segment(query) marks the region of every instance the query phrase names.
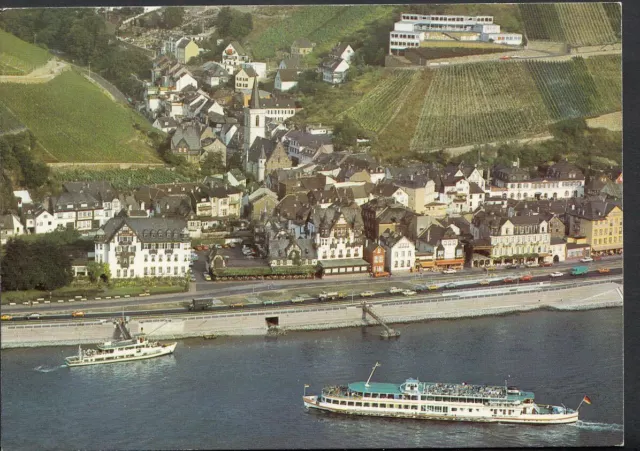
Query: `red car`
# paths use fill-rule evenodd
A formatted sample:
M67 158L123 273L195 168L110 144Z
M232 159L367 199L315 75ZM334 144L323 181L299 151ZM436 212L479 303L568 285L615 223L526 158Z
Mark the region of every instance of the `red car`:
M542 266L545 267L549 267L553 266L553 263L549 262L542 263Z
M532 280L532 276L530 275L524 275L520 277L520 280L523 281L530 281Z
M513 279L509 277L506 278L502 280L506 283L512 283L513 281Z
M207 245L202 245L201 247L202 249L200 250L209 250L209 246Z

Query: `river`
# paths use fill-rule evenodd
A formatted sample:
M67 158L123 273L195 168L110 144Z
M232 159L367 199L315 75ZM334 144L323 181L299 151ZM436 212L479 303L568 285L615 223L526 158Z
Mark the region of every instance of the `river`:
M213 340L192 339L180 341L175 355L144 361L68 369L59 365L64 357L76 353L77 347L11 349L2 351L2 424L1 445L3 450L81 449L186 449L468 447L577 446L609 446L623 443L623 324L621 308L574 312L541 311L498 317L416 323L397 326L403 335L395 341L381 341L378 327L290 333L279 338L223 337ZM302 405L303 384L310 384L309 393L316 393L324 385L366 380L375 361L381 362L372 380L380 382L402 382L410 376L426 381L502 384L508 376L510 385L535 392L537 401L576 407L585 394L591 398L593 404L580 407L580 421L574 425L544 426L456 423L343 416L304 412Z

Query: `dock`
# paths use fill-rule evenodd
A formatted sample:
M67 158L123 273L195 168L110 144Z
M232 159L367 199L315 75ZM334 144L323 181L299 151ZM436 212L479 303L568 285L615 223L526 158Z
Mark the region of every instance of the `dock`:
M366 319L366 315L368 314L384 327L385 330L381 332L380 336L385 339L392 338L396 338L400 336L400 332L390 327L385 323L381 317L374 312L370 304L363 302L362 305L363 315L363 319Z

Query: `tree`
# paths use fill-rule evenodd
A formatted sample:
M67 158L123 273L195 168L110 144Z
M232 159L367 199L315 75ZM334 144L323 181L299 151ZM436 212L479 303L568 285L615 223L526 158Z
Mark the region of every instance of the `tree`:
M87 264L87 270L90 281L94 283L98 281L103 277L108 280L110 279L110 272L108 263L100 263L95 261Z
M230 157L227 160L227 170L238 169L242 171L244 170L242 152L238 151L232 153Z
M183 22L184 16L184 9L181 7L168 7L164 12L162 17L163 21L163 26L168 29L175 28L181 26Z
M210 152L205 159L205 160L201 165L201 172L203 175L207 175L220 174L225 172L225 166L222 160L222 156L217 152Z
M335 125L333 143L337 150L344 150L350 147L355 148L357 145L357 138L362 135L363 131L352 118L346 117L341 122Z
M36 289L50 291L69 284L73 277L71 266L71 260L61 247L42 239L31 244L19 239L10 239L6 246L1 268L2 280L2 289L7 290L23 290Z

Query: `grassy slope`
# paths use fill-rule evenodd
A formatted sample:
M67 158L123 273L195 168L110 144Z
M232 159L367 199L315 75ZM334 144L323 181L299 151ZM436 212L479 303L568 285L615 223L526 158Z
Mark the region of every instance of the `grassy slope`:
M7 32L0 29L0 75L20 75L28 73L37 67L44 65L51 57L47 51L39 47L27 43Z
M256 30L248 36L246 44L250 48L254 58L258 61L274 57L277 50L284 50L288 51L290 46L296 39L304 37L317 44L315 52L320 52L328 50L342 38L365 26L370 22L386 14L391 14L393 7L381 5L327 6L308 6L298 7L289 11L283 11L281 15L261 18L256 19Z
M151 129L151 125L141 116L129 108L117 104L110 99L98 88L74 71L66 71L50 82L42 84L0 84L0 99L14 112L15 116L31 130L48 153L61 162L158 162L159 158L140 132L134 129L134 124L145 130Z

